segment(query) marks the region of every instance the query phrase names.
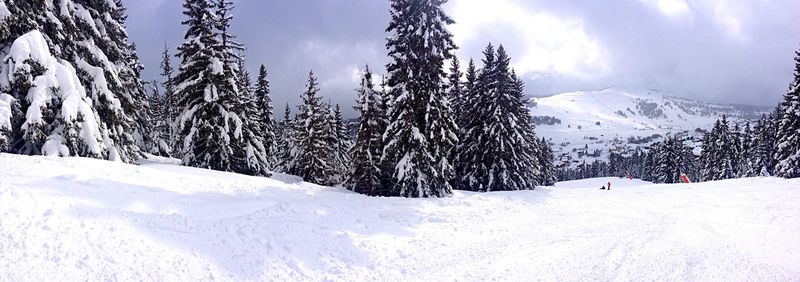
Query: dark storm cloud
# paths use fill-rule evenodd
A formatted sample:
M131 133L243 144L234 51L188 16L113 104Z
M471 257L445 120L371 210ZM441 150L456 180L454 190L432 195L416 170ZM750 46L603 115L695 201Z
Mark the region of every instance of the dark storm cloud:
M677 95L709 101L769 105L778 101L791 80L793 51L800 47L800 26L794 20L800 17L800 2L793 0L766 1L681 0L575 1L547 0L452 0L446 7L459 24L452 27L460 45L459 56L480 58L480 52L487 42L502 42L514 58L515 66L526 80L529 94L538 95L615 86L644 89L655 88ZM358 70L368 63L379 73L386 61L384 30L388 21L388 2L378 0L237 0L233 28L239 40L247 45L247 65L253 74L261 63L269 68L277 115L285 103L296 104L304 88L308 71L312 68L321 81L322 95L343 106L350 116ZM126 1L130 16L127 24L131 37L137 43L145 68L145 79L156 78L160 54L165 42L173 49L181 43L183 35L181 0L141 1Z

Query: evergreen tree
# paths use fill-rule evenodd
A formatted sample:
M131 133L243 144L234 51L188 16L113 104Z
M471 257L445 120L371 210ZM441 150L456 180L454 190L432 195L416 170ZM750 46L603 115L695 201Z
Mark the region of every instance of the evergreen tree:
M488 171L487 163L481 163L481 153L486 149L478 138L482 138L485 128L488 128L488 120L485 119L489 109L489 97L496 89L496 54L493 46L489 44L484 51L483 67L478 77L470 77L474 73L474 64L469 64L467 76L467 88L462 111L469 114L461 122L459 141L456 160L457 189L476 191L486 191L481 180L487 179L489 175L477 175ZM476 115L478 110L482 112L481 116Z
M716 143L716 139L713 134L713 131L707 132L703 134L701 149L702 147L702 160L701 177L703 181L709 181L716 180L719 174L718 168L716 162L718 159L718 155L715 144ZM719 119L715 123L714 128L719 127Z
M331 185L336 184L335 180L336 173L334 165L335 160L334 156L335 152L332 146L328 120L326 119L327 111L324 107L318 96L318 86L317 79L312 72L310 72L307 87L307 89L302 96L303 104L300 108L297 119L296 132L298 147L297 159L295 165L288 173L302 177L306 181L322 185Z
M739 163L739 169L738 169L740 177L753 177L758 175L758 171L756 171L754 167L755 161L755 143L753 139L754 135L749 122L745 124L744 131L741 136L741 148L740 153L741 159Z
M463 115L462 109L464 106L464 93L465 89L464 85L461 80L463 76L463 74L460 69L460 63L457 57L453 56L451 60L450 73L448 77L448 92L450 103L452 106L454 118L459 126L458 122L463 119L462 115ZM474 65L472 65L473 70L474 72Z
M701 176L706 181L730 179L737 176L735 164L737 156L736 143L734 140L735 136L731 132L728 126L727 117L723 115L721 119L716 121L711 131L703 136L703 162Z
M211 115L211 111L218 107L227 112L230 105L219 106L206 104L212 101L216 103L219 99L216 86L212 84L211 76L220 76L222 65L218 39L213 28L213 19L212 4L205 0L186 0L183 5L184 9L183 14L189 18L181 23L188 27L185 36L185 42L179 47L177 56L181 59L181 64L172 82L177 100L178 114L174 125L176 142L181 150L179 155L183 156L183 164L200 167L212 167L211 161L215 162L214 168L228 170L228 163L221 164L223 158L227 162L229 145L224 143L221 134L216 132L219 126L225 124L216 118L219 114ZM196 114L200 108L204 108L203 114ZM213 152L213 156L208 156L213 149L220 152ZM209 73L208 69L213 69L215 73ZM202 129L194 128L202 125Z
M650 152L653 156L653 163L650 181L657 183L673 183L672 179L674 178L672 174L676 166L673 160L668 158L670 154L669 149L664 142L658 142L651 145L651 150Z
M524 141L525 146L529 152L534 158L532 165L528 169L528 173L534 175L539 184L553 182L544 178L543 170L551 170L553 165L552 156L547 158L539 153L547 146L547 150L551 150L548 143L543 144L538 142L538 138L535 133L535 129L531 121L532 119L530 110L525 102L524 87L524 82L517 76L513 68L510 73L510 91L511 111L515 120L513 124L518 127L517 131L521 133ZM498 58L507 57L504 50L497 54L504 54ZM508 68L509 62L505 62L506 68Z
M169 52L169 48L165 45L160 65L161 75L163 79L162 86L164 93L164 114L169 125L169 139L167 139L168 145L171 147L173 156L174 155L179 152L178 143L174 142L175 138L175 128L171 125L174 125L178 114L177 99L174 89L173 79L174 71L171 60L171 55Z
M81 29L76 40L93 40L97 46L104 46L101 50L105 57L101 57L93 47L83 44L77 44L77 53L84 61L77 60L77 67L90 75L82 79L89 90L99 114L109 132L110 141L107 146L112 148L108 158L129 162L135 162L142 157L140 147L151 141L147 135L147 119L146 115L147 97L143 82L140 78L143 67L139 60L135 45L129 39L124 27L126 19L125 10L120 1L86 1L85 4L95 23L76 24ZM73 6L75 13L84 13Z
M796 51L794 78L786 94L780 108L780 116L777 131L777 150L774 157L777 163L775 170L775 176L787 178L795 178L800 177L800 51Z
M140 79L141 66L134 45L129 41L125 28L125 10L119 1L82 1L62 0L57 6L47 1L5 1L4 6L10 13L0 23L0 46L5 47L0 56L6 58L15 40L22 38L29 41L41 35L53 58L65 60L56 64L70 68L76 73L75 90L85 94L75 94L90 99L89 107L80 109L81 117L70 120L73 111L63 112L57 100L40 107L22 76L14 80L7 60L2 63L10 81L0 84L0 88L15 100L8 107L13 108L12 117L6 126L6 151L23 154L44 154L73 155L108 159L134 163L142 156L139 145L144 145L147 101L144 84ZM45 74L44 69L55 71L56 66L42 65L42 61L33 60L28 62L14 61L13 66L29 65L31 78ZM60 95L61 91L55 91L46 95ZM47 114L42 115L32 114L40 111ZM77 106L74 102L68 105Z
M533 189L541 178L539 169L542 161L538 154L538 145L529 122L529 114L522 100L522 85L509 68L510 59L501 45L496 53L490 44L483 53L486 57L479 81L480 95L471 101L468 111L472 117L466 128L462 129L466 132L461 148L459 157L463 180L458 188L475 191L521 190Z
M236 70L233 74L238 75L236 84L238 92L234 99L234 106L233 111L240 119L238 131L242 135L231 144L236 148L242 148L234 150L234 162L233 171L253 175L269 175L269 160L263 140L263 133L261 123L261 111L258 98L255 95L251 77L244 65L243 57L240 56L240 60L235 64L228 64L229 68Z
M539 179L540 185L549 186L555 185L557 180L553 163L554 158L552 150L546 139L542 138L539 142L538 147L540 148L538 157L539 165L541 169Z
M233 55L231 43L219 40L227 29L226 21L217 17L219 7L207 0L186 0L183 6L187 18L183 23L187 28L184 42L179 49L178 55L181 59L181 65L177 74L174 78L175 91L181 112L176 121L177 142L181 143L184 165L224 171L231 171L255 175L268 175L257 148L257 140L247 119L244 106L247 102L246 97L241 95L239 87L240 81L237 73L239 58Z
M254 91L254 87L252 83L252 78L249 72L244 65L244 59L242 55L240 60L238 60L235 65L235 74L237 94L237 109L247 116L249 122L259 122L259 116L258 118L259 111L257 105L257 100Z
M225 58L224 63L231 66L239 64L244 60L241 55L245 49L243 45L235 40L235 37L229 31L233 17L231 13L234 7L233 3L229 0L212 0L217 2L210 2L216 7L214 12L215 16L214 25L217 31L220 42L220 48L222 49L223 57ZM241 68L236 70L240 72L245 69Z
M476 86L478 85L478 72L473 60L470 58L466 73L466 81L465 81L458 98L453 98L453 105L456 113L455 117L458 127L457 136L459 141L456 146L452 154L455 176L451 184L454 187L458 188L464 180L464 176L467 172L463 171L468 167L470 160L468 155L458 152L463 152L466 148L463 146L466 144L467 134L466 128L470 127L469 125L472 115L469 113L470 107L479 96ZM453 97L452 93L450 96Z
M233 17L231 12L234 7L232 2L228 0L220 0L215 3L215 26L220 43L220 48L222 56L222 61L227 78L235 81L234 95L232 101L232 115L239 119L236 130L237 138L231 140L231 145L233 149L232 167L233 171L252 175L270 175L269 170L270 161L263 138L258 100L253 93L252 79L244 65L244 58L242 54L245 48L241 43L235 41L235 37L229 31Z
M781 107L779 104L767 117L767 130L772 134L771 138L767 139L767 142L771 142L771 148L772 154L769 159L768 166L768 170L772 172L774 176L775 175L777 164L778 166L778 161L775 155L777 153L778 149L777 149L780 136L779 129L780 124L782 115L781 111Z
M392 196L391 191L384 183L386 168L381 160L381 156L383 149L383 142L382 137L386 127L386 121L382 106L384 98L379 91L375 91L370 68L367 66L361 79L360 86L357 90L358 103L355 108L360 114L356 141L351 153L352 165L348 176L346 185L349 189L358 193L374 196Z
M457 120L459 127L463 129L466 125L469 120L469 115L465 113L466 109L469 104L471 99L475 99L478 94L477 84L478 86L478 77L479 73L474 63L473 59L470 59L468 65L465 76L465 81L463 89L462 98L455 105L462 114L457 116ZM460 132L464 132L461 129Z
M723 115L720 122L720 127L716 129L716 133L717 139L716 143L718 155L720 158L718 163L720 174L718 178L719 180L736 178L735 162L737 157L735 147L734 136L731 132L727 121L727 117Z
M753 169L756 174L760 176L770 176L773 174L775 149L776 140L775 136L776 134L773 120L768 115L762 115L754 128L755 134L753 149L753 154L754 162Z
M0 53L5 59L5 65L0 68L0 109L5 120L0 121L0 127L4 133L3 150L17 154L65 156L82 156L107 159L110 152L103 141L102 123L91 107L91 100L86 94L86 90L78 81L78 75L69 63L61 60L44 50L37 50L31 46L48 46L42 33L36 30L19 36L8 48L1 48ZM11 113L11 117L6 117L6 113Z
M652 177L654 182L661 183L681 183L681 176L689 167L688 163L692 160L688 159L689 151L681 139L675 137L671 137L663 142L656 143L653 147L652 151L654 155L654 171Z
M277 145L278 155L278 164L276 170L285 173L291 173L292 171L296 171L295 165L299 152L297 138L296 122L291 116L291 109L288 103L286 104L283 119L280 124L279 129L279 136Z
M449 182L453 176L452 166L448 158L448 154L457 141L456 131L457 129L442 82L445 75L443 68L444 61L452 56L450 52L455 48L451 34L445 29L446 25L454 23L443 11L442 6L447 0L391 0L391 21L386 31L393 33L386 45L389 51L390 63L386 66L389 76L388 85L392 90L393 102L389 116L390 123L384 136L386 145L383 158L394 166L393 194L406 197L439 197L448 196L453 192Z
M732 130L730 132L730 147L731 157L730 157L733 174L732 178L741 177L739 176L743 173L740 171L742 159L746 157L743 153L742 135L740 127L738 123L735 123Z
M352 160L350 155L350 151L353 146L352 138L350 132L350 131L345 123L340 106L336 103L332 117L331 124L333 131L334 142L332 144L334 148L337 177L335 183L339 184L344 183L352 165Z
M274 168L277 164L277 139L275 126L275 122L273 116L273 110L272 101L270 96L269 81L267 78L267 71L265 66L261 65L257 79L255 93L258 112L257 111L258 124L260 127L258 131L260 131L266 153L268 166Z
M654 167L654 165L652 145L646 150L642 150L641 153L640 158L642 166L640 172L636 177L645 181L652 181L652 174Z
M147 100L149 105L148 112L149 121L148 128L149 138L150 142L145 149L151 154L164 157L170 157L171 149L169 145L170 139L169 133L171 124L168 119L167 114L167 106L166 97L160 92L158 80L154 80L150 83L151 93Z

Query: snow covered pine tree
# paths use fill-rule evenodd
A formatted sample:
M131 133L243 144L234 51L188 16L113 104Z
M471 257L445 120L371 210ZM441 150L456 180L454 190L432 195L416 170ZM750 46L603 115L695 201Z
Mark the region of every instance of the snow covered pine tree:
M158 81L154 80L150 84L151 92L148 98L148 125L149 141L144 149L151 154L164 157L170 157L172 149L169 147L170 139L170 133L171 123L168 117L168 106L166 97L160 90Z
M384 136L386 145L383 158L394 166L392 186L394 195L406 197L444 197L452 194L452 188L449 183L453 176L453 168L447 156L457 141L456 131L457 129L443 85L444 72L443 67L445 60L451 57L451 51L456 48L452 40L452 36L444 27L455 22L443 12L442 6L447 0L391 0L391 21L386 31L393 33L386 45L389 52L390 62L387 66L389 77L388 83L394 101L389 116L390 123Z
M278 137L277 144L278 162L276 170L283 173L290 173L296 170L296 162L299 151L297 139L297 125L296 120L291 117L291 109L289 104L287 103L285 107L284 116L278 128Z
M256 114L257 124L259 127L258 131L261 136L267 160L266 162L269 168L274 169L277 165L277 141L273 111L272 101L270 96L269 81L267 78L267 68L262 64L259 69L259 73L257 78L255 91L256 105L257 109Z
M295 127L296 149L296 160L292 169L287 172L301 177L306 181L322 185L334 185L336 180L335 161L335 153L332 145L328 121L325 117L327 109L324 108L320 100L317 79L311 70L308 80L307 89L302 96L303 103L298 114Z
M93 157L135 163L142 155L135 136L144 137L146 97L143 84L139 77L141 65L124 29L125 10L119 1L81 1L63 0L58 7L46 1L0 1L0 58L4 59L0 64L6 74L0 83L0 97L0 136L0 146L5 151L14 153Z
M777 132L778 136L777 145L777 151L774 157L778 163L775 169L775 175L779 177L790 178L795 178L800 177L800 51L796 51L795 62L794 79L790 85L790 88L784 96L784 100L780 107L780 118Z
M470 118L464 129L464 140L460 141L457 166L461 177L458 189L480 191L526 190L534 189L540 179L538 142L532 130L529 113L522 100L522 87L509 68L510 59L501 45L496 52L490 43L484 51L484 66L478 78L475 95L467 97L465 112L470 113Z
M350 151L353 146L352 138L348 127L345 123L340 106L336 104L330 117L329 124L331 128L332 145L334 149L334 169L336 172L336 176L334 182L337 184L341 184L345 182L351 166L352 166L352 160L350 155Z
M247 103L253 100L242 95L239 90L238 64L240 59L235 53L237 44L231 41L232 36L227 33L228 20L224 11L231 6L217 5L207 0L186 0L183 5L187 19L182 23L187 26L185 41L179 49L178 55L181 59L181 65L174 79L175 90L181 112L175 124L177 138L181 145L184 165L224 171L230 171L254 175L268 175L263 152L258 146L260 141L253 132L253 128L246 115Z
M379 91L375 90L371 71L367 65L361 79L360 86L357 90L358 103L356 109L360 115L356 142L351 154L352 164L346 185L350 190L363 194L373 196L391 196L391 190L384 183L386 169L381 160L381 154L383 150L383 133L387 126L382 107L383 99Z

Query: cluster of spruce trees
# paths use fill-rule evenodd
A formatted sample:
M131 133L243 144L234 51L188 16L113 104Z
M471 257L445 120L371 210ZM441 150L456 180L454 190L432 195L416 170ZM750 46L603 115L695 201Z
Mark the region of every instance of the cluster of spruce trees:
M178 48L179 68L174 70L168 48L164 51L161 66L162 82L152 81L148 106L148 141L143 146L146 151L156 155L182 158L183 165L254 175L268 176L276 163L276 140L269 86L266 69L262 64L255 85L244 65L243 44L236 42L230 31L233 5L229 0L188 0L183 3L185 19L182 23L187 27L184 43Z
M350 189L367 195L418 197L440 197L450 195L453 189L480 191L518 190L533 189L538 185L549 185L555 182L552 154L547 144L536 137L523 97L523 85L510 68L510 59L502 46L496 50L490 44L484 52L483 68L478 69L471 59L464 80L459 61L450 53L456 48L445 26L454 22L444 12L441 7L445 0L393 0L391 4L391 22L387 31L393 33L387 43L390 59L387 66L388 80L382 81L380 89L376 89L371 71L367 68L361 81L356 109L361 113L355 145L352 151L353 163L346 185ZM452 61L449 76L443 68L446 60Z
M523 190L539 185L551 185L555 183L555 176L552 162L553 156L546 141L536 137L531 120L530 112L524 101L523 83L510 67L510 58L501 44L496 50L490 43L484 51L483 68L477 70L472 60L468 64L465 84L459 81L458 61L455 57L452 63L449 88L459 127L457 134L460 141L455 148L453 155L455 162L457 189L478 191Z
M715 122L713 128L703 134L700 147L700 154L696 155L688 144L695 143L689 138L672 136L643 150L639 149L629 156L612 153L608 162L596 161L589 164L584 163L575 168L559 170L558 177L563 180L610 176L624 177L629 176L659 183L679 183L683 174L693 181L708 181L757 176L774 176L788 178L800 177L800 51L796 51L794 78L781 104L770 115L764 115L751 126L751 122L731 125L725 116Z
M301 97L303 102L294 118L291 117L291 109L287 104L284 118L280 127L279 150L279 165L276 170L290 174L300 176L306 181L323 185L335 185L342 184L347 175L351 163L349 150L352 146L350 131L344 121L339 104L333 110L330 103L323 103L319 94L317 79L314 74L310 71L306 90Z

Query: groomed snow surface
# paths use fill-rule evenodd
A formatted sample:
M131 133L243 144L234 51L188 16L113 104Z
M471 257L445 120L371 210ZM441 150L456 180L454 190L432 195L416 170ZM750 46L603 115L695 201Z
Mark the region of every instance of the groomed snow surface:
M456 192L450 199L369 198L338 188L327 188L299 182L294 177L279 175L272 180L176 166L164 160L136 166L91 159L17 156L0 153L0 281L144 280L149 281L258 280L425 281L613 280L660 281L796 281L800 280L800 180L757 178L685 185L656 185L625 179L595 179L564 183L531 191L487 193ZM612 191L598 190L607 181L612 181Z

